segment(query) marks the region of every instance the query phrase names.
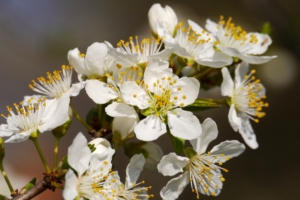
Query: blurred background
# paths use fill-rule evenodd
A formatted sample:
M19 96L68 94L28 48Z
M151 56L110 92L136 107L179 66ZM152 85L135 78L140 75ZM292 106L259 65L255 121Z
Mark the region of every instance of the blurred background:
M171 6L177 14L179 21L193 20L203 27L207 18L217 21L221 14L227 17L232 16L235 23L240 25L248 31L259 31L263 23L267 21L271 23L273 30L272 35L273 43L265 55L277 55L279 57L262 66L253 66L258 72L256 76L260 79L267 89L267 101L271 106L265 110L267 115L259 124L253 124L260 147L256 150L247 149L240 157L232 159L223 166L230 171L224 175L226 180L222 191L217 199L246 200L265 200L298 199L300 195L299 147L300 135L299 127L300 101L299 87L300 83L299 71L300 43L300 18L298 0L224 0L194 1L190 0L180 1L163 0L159 2L134 0L122 1L66 1L10 0L0 2L0 113L7 113L6 106L22 100L23 96L34 94L28 87L31 80L60 68L62 64L68 64L67 55L68 51L77 47L83 52L94 42L108 41L114 45L121 39L127 40L129 36L137 35L141 38L151 36L147 14L153 2ZM42 179L44 170L39 157L31 141L25 141L17 144L7 144L4 165L14 187L20 189L35 176L38 181ZM222 141L236 139L243 142L241 137L231 129L227 119L228 109L224 107L217 110L211 110L200 113L202 118L211 117L216 121L219 129L219 137L208 149ZM159 191L171 178L164 177L156 171L143 170L141 180L145 180L147 185L152 185L155 199L160 199ZM66 137L62 139L59 151L60 159L64 156L75 135L80 131L88 136L84 127L74 117L73 124ZM50 165L52 166L54 139L51 133L43 133L39 139L40 143ZM89 109L95 105L82 90L79 96L74 99L73 105L84 118ZM114 163L124 182L126 166L129 160L120 149L117 153ZM173 150L168 136L164 135L155 142L162 146L165 155ZM45 199L62 199L60 190L53 192L49 190L34 199L40 200ZM189 185L178 199L196 199L196 195L192 191ZM220 89L216 88L208 92L200 91L201 97L218 97ZM9 192L0 175L0 193ZM201 195L201 199L207 199L214 198ZM6 123L5 119L1 118L0 123ZM73 81L77 81L75 72Z

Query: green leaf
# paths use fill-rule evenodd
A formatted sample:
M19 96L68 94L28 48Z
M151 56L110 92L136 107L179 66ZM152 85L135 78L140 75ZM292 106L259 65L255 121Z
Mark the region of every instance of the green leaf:
M265 22L262 27L260 32L264 34L270 35L272 31L272 27L270 23L269 22Z
M29 182L20 190L20 194L22 194L35 186L36 182L36 178L34 178Z
M217 103L213 102L213 100L209 100L208 98L208 100L196 99L194 103L189 105L185 107L183 107L184 110L191 111L201 111L213 108L217 108L221 107L221 105Z

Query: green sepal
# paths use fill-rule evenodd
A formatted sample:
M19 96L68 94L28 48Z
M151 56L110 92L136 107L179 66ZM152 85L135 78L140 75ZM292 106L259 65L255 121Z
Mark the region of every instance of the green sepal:
M36 178L34 178L29 182L20 190L19 194L22 194L35 186L36 182Z
M153 108L148 107L147 109L141 110L141 114L145 116L149 116L149 115L153 114L152 109Z
M226 100L227 103L229 107L232 105L232 98L230 97L229 96Z
M124 148L125 154L130 158L136 154L140 154L141 153L143 154L145 158L148 158L149 156L148 152L144 149L143 150L142 146L147 143L145 142L129 142L131 143L127 143L123 146Z
M271 35L272 31L272 27L270 23L269 22L265 22L262 26L260 33L264 34Z
M59 171L66 169L70 169L71 167L68 162L68 156L64 156L66 157L63 157L59 163L58 170L59 168Z
M191 147L187 147L184 152L186 156L190 159L197 155L197 152L192 148Z
M178 138L174 136L170 133L169 128L167 132L168 134L171 138L172 142L172 144L176 153L176 154L180 154L182 153L184 149L185 141L184 139Z
M91 108L86 116L86 122L88 125L92 124L92 123L95 119L96 118L97 120L98 116L98 109L96 108Z
M189 105L185 107L183 107L184 110L191 111L201 111L213 108L217 108L221 107L221 105L216 103L209 100L204 100L196 99L194 103Z
M69 118L65 123L58 127L52 130L52 133L55 137L60 139L61 138L65 135L70 126L72 122L72 118Z
M96 149L96 148L94 144L89 144L87 145L91 152L92 154Z

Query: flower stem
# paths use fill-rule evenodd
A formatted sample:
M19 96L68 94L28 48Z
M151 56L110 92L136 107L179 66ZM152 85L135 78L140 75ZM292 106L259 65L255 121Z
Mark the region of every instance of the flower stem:
M226 98L224 99L217 99L203 98L198 98L198 100L203 100L216 103L220 104L224 104L227 105L227 99Z
M57 168L58 154L58 150L60 139L61 138L56 137L55 140L54 155L54 163L53 170L56 170Z
M204 70L198 73L193 76L194 78L198 79L202 77L207 74L213 70L215 69L213 68L209 67Z
M92 129L80 116L77 111L73 108L74 107L70 105L71 109L72 109L73 113L80 123L86 127L90 132Z
M43 154L39 144L37 138L31 137L30 139L32 140L36 148L43 163L46 170L46 172L51 172L49 165L48 165L46 160Z
M7 176L2 163L1 161L0 165L0 169L3 176L6 182L7 186L8 186L11 193L14 191L14 190L9 180L8 176Z

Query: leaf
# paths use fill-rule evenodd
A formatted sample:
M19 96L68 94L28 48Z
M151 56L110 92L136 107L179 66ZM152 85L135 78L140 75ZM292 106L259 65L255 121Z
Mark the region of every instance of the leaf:
M189 105L185 107L183 107L184 110L191 111L201 111L213 108L217 108L221 107L221 105L217 103L213 102L213 100L209 100L208 98L208 100L196 99L194 103Z
M29 182L21 189L19 193L22 194L35 186L36 182L36 178L34 178Z
M262 27L260 32L264 34L270 35L272 31L272 27L270 23L269 22L265 22Z

